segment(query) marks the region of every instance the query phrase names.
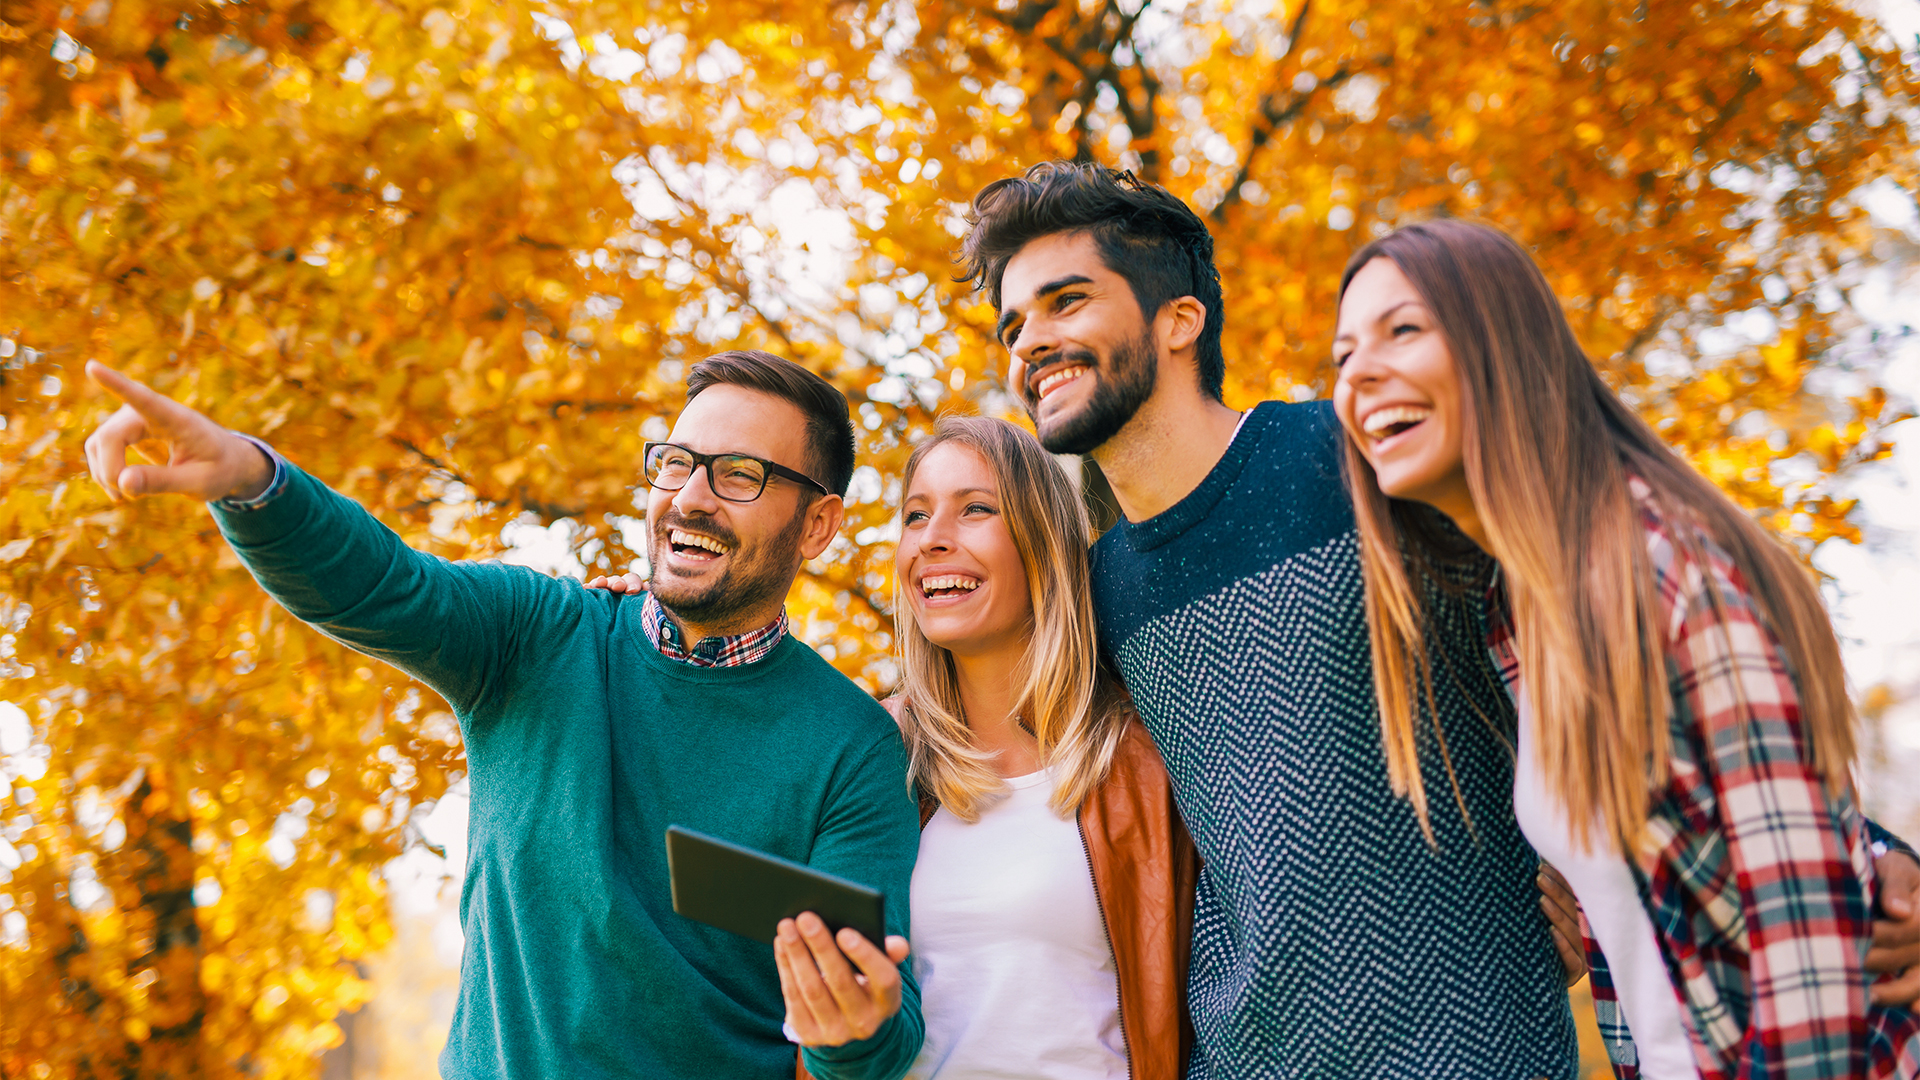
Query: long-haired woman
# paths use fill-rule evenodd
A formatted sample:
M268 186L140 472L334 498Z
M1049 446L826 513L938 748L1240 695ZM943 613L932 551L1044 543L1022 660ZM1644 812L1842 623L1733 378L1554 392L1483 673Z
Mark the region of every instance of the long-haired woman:
M1184 994L1197 858L1179 818L1158 752L1098 654L1088 583L1089 524L1079 496L1060 467L1030 434L1001 420L947 416L909 458L903 482L895 619L902 684L893 706L910 754L910 776L922 800L923 833L911 891L914 958L928 1035L910 1077L1176 1080L1192 1041ZM833 1045L858 1035L813 971L799 925L787 921L776 945L793 1033L806 1045ZM825 938L813 956L832 962Z
M1597 1009L1618 1075L1657 1078L1912 1076L1920 1072L1920 1028L1911 1012L1870 1005L1869 943L1876 888L1872 829L1857 809L1850 779L1855 727L1835 638L1814 585L1791 553L1670 450L1596 375L1539 269L1514 241L1488 227L1440 220L1391 233L1358 252L1344 274L1334 355L1340 368L1334 404L1349 437L1348 469L1361 535L1377 688L1393 781L1425 812L1417 755L1432 742L1419 717L1434 674L1423 667L1422 596L1446 577L1436 569L1490 558L1491 646L1519 711L1514 808L1528 840L1568 878L1584 910Z

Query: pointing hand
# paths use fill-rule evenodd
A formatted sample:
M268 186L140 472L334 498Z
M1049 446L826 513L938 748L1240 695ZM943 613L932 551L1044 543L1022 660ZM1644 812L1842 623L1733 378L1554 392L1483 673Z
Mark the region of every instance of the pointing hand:
M273 464L257 447L219 426L207 417L98 362L90 360L86 370L91 379L125 403L86 440L85 449L91 475L115 501L151 494L177 493L208 501L224 498L253 498L264 492L272 480ZM166 465L126 465L126 448L149 438L166 443L168 457Z

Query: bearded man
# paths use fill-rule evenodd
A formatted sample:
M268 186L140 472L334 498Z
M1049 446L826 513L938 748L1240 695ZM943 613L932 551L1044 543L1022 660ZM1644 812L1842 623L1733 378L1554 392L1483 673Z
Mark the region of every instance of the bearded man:
M887 711L788 632L783 602L803 560L821 554L839 530L855 444L845 397L803 367L761 352L730 352L696 363L688 378L688 402L666 441L645 445L652 593L629 598L500 563L450 562L412 550L380 522L270 449L97 363L88 374L126 403L87 440L89 468L114 499L173 492L205 500L239 558L286 610L339 641L421 679L454 707L468 754L472 799L460 998L439 1070L446 1078L635 1078L793 1075L796 1051L782 1034L783 1001L772 949L673 913L663 834L676 823L882 889L890 934L885 951L851 931L810 943L830 990L849 1008L848 1043L803 1052L813 1077L892 1080L907 1070L922 1044L918 994L906 958L909 885L919 835L902 740ZM125 448L147 437L167 443L169 465L126 466Z
M1122 519L1095 544L1091 576L1099 636L1164 757L1182 815L1204 860L1195 908L1188 1002L1196 1034L1189 1080L1572 1079L1579 1064L1565 984L1584 973L1577 907L1521 836L1513 812L1512 709L1488 660L1480 598L1471 590L1429 601L1432 723L1445 735L1423 755L1426 789L1452 794L1429 803L1430 834L1390 784L1375 700L1355 524L1340 462L1342 435L1328 402L1264 402L1241 414L1222 402L1224 303L1205 221L1168 190L1094 163L1045 162L976 194L962 251L966 272L995 306L1012 387L1049 451L1090 455L1111 483ZM1877 921L1867 969L1887 976L1874 1000L1904 1006L1920 987L1920 867L1903 847L1878 860L1887 917Z

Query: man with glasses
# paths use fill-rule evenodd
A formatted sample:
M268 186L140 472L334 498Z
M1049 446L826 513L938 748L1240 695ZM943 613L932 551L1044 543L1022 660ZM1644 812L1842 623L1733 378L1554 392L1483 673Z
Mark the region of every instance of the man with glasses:
M811 915L800 920L819 969L805 973L844 1004L851 1025L840 1046L805 1049L804 1066L814 1077L893 1080L909 1068L922 1042L917 990L905 960L909 883L919 836L900 734L885 710L788 632L783 602L803 560L822 553L838 532L855 446L845 398L805 368L761 352L732 352L697 363L688 378L688 403L666 441L645 445L652 592L634 599L499 563L454 563L414 551L362 508L301 471L272 450L97 363L88 374L126 403L87 440L90 471L114 499L173 492L208 501L222 533L268 592L296 616L355 649L393 664L437 690L456 711L468 754L472 799L460 999L439 1068L446 1078L771 1076L794 1071L794 1047L782 1036L783 999L771 948L674 914L662 836L675 823L882 889L890 934L885 950L849 930L833 939ZM168 443L168 465L126 466L125 448L148 437Z

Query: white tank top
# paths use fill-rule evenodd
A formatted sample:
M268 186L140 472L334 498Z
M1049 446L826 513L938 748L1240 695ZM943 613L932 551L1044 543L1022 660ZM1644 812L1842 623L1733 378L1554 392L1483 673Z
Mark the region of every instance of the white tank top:
M942 808L923 830L911 885L912 946L926 1032L922 1050L908 1075L914 1080L1125 1080L1128 1070L1119 1018L1116 968L1077 822L1059 817L1048 804L1052 791L1049 774L1042 772L1006 781L1011 792L969 825Z
M1593 935L1605 957L1618 1000L1632 1035L1642 1080L1700 1080L1690 1040L1684 1025L1680 1000L1672 984L1652 924L1641 901L1631 868L1622 855L1603 849L1576 851L1566 808L1549 790L1536 753L1537 740L1524 694L1516 687L1520 716L1513 805L1521 831L1538 854L1561 873L1579 900Z

